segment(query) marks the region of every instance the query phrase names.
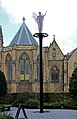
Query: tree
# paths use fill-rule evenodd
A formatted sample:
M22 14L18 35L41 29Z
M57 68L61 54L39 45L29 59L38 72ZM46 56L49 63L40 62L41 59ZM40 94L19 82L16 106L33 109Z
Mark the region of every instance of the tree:
M0 96L5 96L7 93L7 85L5 76L3 72L1 70L0 72Z
M76 67L72 74L72 77L70 79L69 86L69 90L70 94L74 97L77 97L77 67Z

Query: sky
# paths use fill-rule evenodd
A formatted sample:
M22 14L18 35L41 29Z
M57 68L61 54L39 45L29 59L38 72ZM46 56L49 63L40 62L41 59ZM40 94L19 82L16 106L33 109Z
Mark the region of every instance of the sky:
M45 17L44 16L43 27L43 31L41 32L48 33L49 36L48 37L43 39L43 46L48 46L48 48L51 42L52 44L53 39L53 35L55 35L55 39L59 46L61 50L64 54L68 54L66 53L70 52L76 48L77 48L77 0L0 0L0 24L2 27L4 42L4 46L8 46L12 40L22 24L23 23L22 18L25 17L25 22L27 26L31 32L33 34L38 32L38 28L37 24L33 18L32 16L33 12L37 14L37 16L40 11L44 15L47 10L47 13ZM38 38L37 40L36 38L37 42L39 42Z

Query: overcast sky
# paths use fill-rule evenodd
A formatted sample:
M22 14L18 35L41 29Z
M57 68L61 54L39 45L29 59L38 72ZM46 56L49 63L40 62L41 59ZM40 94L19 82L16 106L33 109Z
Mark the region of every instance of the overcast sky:
M27 26L31 32L33 34L38 31L37 23L35 21L32 16L32 14L34 11L37 15L40 10L43 13L41 14L45 14L46 10L48 12L44 18L43 27L43 32L45 32L49 34L49 37L43 39L43 46L49 46L51 41L52 44L53 39L53 35L55 35L56 39L56 41L64 54L70 52L77 47L77 0L0 0L0 25L2 25L3 34L4 38L4 46L5 46L9 45L11 41L20 27L22 23L22 18L25 17L25 22ZM37 41L39 40L37 39L36 39Z

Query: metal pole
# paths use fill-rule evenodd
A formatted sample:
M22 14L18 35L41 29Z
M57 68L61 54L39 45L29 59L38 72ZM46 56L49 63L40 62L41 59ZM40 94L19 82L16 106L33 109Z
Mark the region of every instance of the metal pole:
M43 37L47 37L49 35L45 33L36 33L32 36L40 38L39 39L39 51L40 59L40 63L39 68L40 66L40 72L39 70L40 74L40 113L43 113L43 67L42 63L43 65L42 60L43 62L42 55L42 43Z
M40 57L40 113L43 113L43 69L42 65L43 67L42 62L42 34L39 34L39 51L40 55L39 53Z

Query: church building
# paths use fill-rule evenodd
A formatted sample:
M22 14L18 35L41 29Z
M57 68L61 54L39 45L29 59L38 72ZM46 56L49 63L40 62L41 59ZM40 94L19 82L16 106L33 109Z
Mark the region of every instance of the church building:
M39 93L40 86L39 69L39 46L37 42L33 36L25 23L24 19L23 22L21 26L11 42L8 46L4 47L3 44L4 40L3 39L2 27L0 25L0 70L4 72L6 79L9 93L16 93L31 92L35 92ZM74 69L76 68L77 64L77 49L74 50L66 55L63 54L55 39L55 35L53 35L53 40L51 44L50 42L50 46L46 47L43 47L42 51L43 51L43 91L44 93L59 92L68 92L69 90L69 81Z

